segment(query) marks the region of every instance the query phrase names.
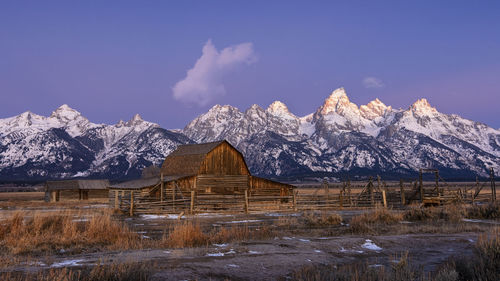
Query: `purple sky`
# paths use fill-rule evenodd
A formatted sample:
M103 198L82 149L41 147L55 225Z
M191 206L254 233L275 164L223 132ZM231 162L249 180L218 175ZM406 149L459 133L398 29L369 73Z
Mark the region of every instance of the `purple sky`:
M121 119L128 120L136 113L167 128L180 128L215 104L230 104L244 110L254 103L267 107L273 100L280 100L287 104L292 112L300 116L315 111L334 88L344 86L352 102L363 105L377 97L390 106L406 108L418 98L425 97L441 112L453 113L500 128L500 1L427 1L270 1L1 1L0 6L0 118L16 115L27 110L46 115L65 102L80 111L94 123L115 123ZM175 85L186 77L187 70L196 68L180 86ZM174 98L173 87L180 93ZM207 52L202 58L202 47Z

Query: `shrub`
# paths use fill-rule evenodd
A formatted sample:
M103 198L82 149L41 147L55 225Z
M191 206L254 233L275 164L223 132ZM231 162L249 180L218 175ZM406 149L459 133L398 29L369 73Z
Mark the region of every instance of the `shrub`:
M0 247L12 254L22 254L48 252L54 252L62 248L77 250L93 246L100 247L102 246L110 248L125 248L138 247L138 237L136 233L130 231L128 227L122 223L113 221L110 214L101 214L95 215L87 221L79 222L75 220L75 215L68 212L59 212L54 214L50 214L35 212L31 218L26 213L20 212L16 212L11 218L4 221L0 230Z
M474 205L468 208L467 209L467 217L471 218L482 219L499 219L500 217L500 202L496 202L492 203L491 202L485 205Z
M357 233L368 233L373 232L374 226L389 225L400 222L403 218L402 214L396 213L383 208L378 208L373 211L361 214L352 218L350 224L350 228L352 232Z
M153 267L145 263L114 263L110 264L98 264L91 269L87 268L77 269L60 268L41 271L37 273L14 272L4 273L0 273L0 279L3 280L26 281L38 280L43 281L111 281L144 281L149 280L153 272Z
M465 208L461 205L456 204L453 204L442 207L429 207L429 208L414 206L409 209L404 213L403 218L410 221L428 221L435 220L433 221L441 220L453 222L460 222L465 216Z
M208 236L202 232L200 225L188 221L175 225L168 235L166 239L166 245L170 247L180 248L189 247L194 247L208 244Z
M339 214L335 213L321 212L306 212L303 217L305 221L306 224L310 226L322 226L337 225L341 224L342 220L342 218Z

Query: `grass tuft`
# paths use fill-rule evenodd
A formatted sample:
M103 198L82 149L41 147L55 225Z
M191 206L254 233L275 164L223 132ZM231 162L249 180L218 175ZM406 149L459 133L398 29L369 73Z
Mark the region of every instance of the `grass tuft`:
M322 211L324 212L310 212L304 213L303 217L307 226L326 226L337 225L341 224L342 220L342 218L339 214L335 213L330 213L326 212Z
M23 212L16 212L11 218L4 220L0 229L0 247L6 252L13 254L30 254L53 253L62 249L76 251L80 251L89 247L106 247L111 249L124 248L135 248L139 246L137 242L139 240L137 234L129 230L127 226L122 223L113 220L109 213L99 214L94 215L87 221L79 221L74 219L80 217L68 212L61 212L48 214L39 212L36 212L31 216Z

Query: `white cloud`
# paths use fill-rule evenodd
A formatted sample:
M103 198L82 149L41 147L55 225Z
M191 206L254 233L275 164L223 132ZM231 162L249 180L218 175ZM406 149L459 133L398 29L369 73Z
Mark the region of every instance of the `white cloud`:
M188 103L193 103L203 107L216 97L225 94L225 88L222 81L225 74L240 65L248 65L253 63L257 60L253 50L253 43L243 43L225 48L219 52L209 39L202 49L202 54L193 67L188 70L185 78L177 82L173 88L173 97L177 100Z
M367 88L381 88L385 86L382 80L379 79L374 77L365 77L362 82L364 87Z

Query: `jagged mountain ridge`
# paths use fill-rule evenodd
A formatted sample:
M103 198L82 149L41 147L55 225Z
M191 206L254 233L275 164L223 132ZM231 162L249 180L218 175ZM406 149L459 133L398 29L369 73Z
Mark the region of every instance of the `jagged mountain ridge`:
M500 132L481 123L464 119L459 116L440 113L424 99L420 99L406 109L394 109L377 99L359 107L350 101L344 89L340 88L332 92L315 112L302 117L294 115L283 102L275 101L266 110L255 104L243 112L229 105L215 105L208 112L197 117L182 130L167 130L136 115L129 121L110 125L93 123L65 104L46 117L27 112L11 118L0 119L0 179L91 177L103 177L115 179L138 177L143 168L152 164L159 165L168 154L180 144L196 142L205 142L226 139L239 149L245 156L252 173L263 176L293 178L311 176L365 175L378 173L386 175L413 175L420 167L438 167L445 176L470 178L476 175L486 176L489 168L500 169Z
M227 139L246 155L252 171L262 175L273 176L287 176L299 174L333 174L344 174L356 171L367 174L380 173L399 175L404 174L414 174L419 168L432 167L438 168L451 177L472 177L476 175L486 176L490 167L496 169L500 168L500 132L481 123L468 120L459 116L440 113L424 99L418 100L407 109L394 109L377 99L365 105L358 106L350 101L344 89L340 88L334 91L315 112L302 117L294 116L282 102L275 101L266 110L255 104L244 112L228 105L223 106L217 105L194 120L184 128L183 133L196 142L202 142Z
M167 154L172 151L180 144L192 142L184 135L161 128L157 124L145 121L137 114L128 122L121 121L115 125L97 124L92 123L78 112L66 105L62 105L48 117L41 116L30 112L26 112L14 117L4 119L0 119L0 178L7 179L90 177L125 178L131 178L138 177L144 167L154 164L159 165Z

